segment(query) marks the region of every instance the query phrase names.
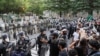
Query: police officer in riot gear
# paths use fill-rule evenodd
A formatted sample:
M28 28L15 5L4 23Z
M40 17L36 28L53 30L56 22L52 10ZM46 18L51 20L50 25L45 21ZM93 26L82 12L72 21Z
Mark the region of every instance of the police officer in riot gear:
M49 41L52 37L53 32L54 34L54 30L50 30Z
M16 49L19 51L21 51L21 48L23 48L24 42L24 36L23 35L25 34L21 33L17 34L19 35L19 39L16 46L18 47Z
M5 39L7 39L7 35L2 35L2 43L0 45L0 56L10 56L10 53L12 48L12 44Z
M19 52L24 52L24 55L27 56L31 56L31 53L29 47L30 49L30 43L29 39L24 37L24 33L22 32L20 33L19 34L19 39L16 46L17 46L16 51Z
M27 56L31 56L31 48L35 47L33 46L35 45L31 45L31 43L29 39L27 37L25 40L25 44L23 48L24 48L24 51Z

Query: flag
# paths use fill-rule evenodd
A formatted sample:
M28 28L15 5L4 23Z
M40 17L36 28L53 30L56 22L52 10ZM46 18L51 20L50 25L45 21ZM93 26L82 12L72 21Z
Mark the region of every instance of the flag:
M92 15L88 15L87 20L88 21L89 21L93 20L93 16Z

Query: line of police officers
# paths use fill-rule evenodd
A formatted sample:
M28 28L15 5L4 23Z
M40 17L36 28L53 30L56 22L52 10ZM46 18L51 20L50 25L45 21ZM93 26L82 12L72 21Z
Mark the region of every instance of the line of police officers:
M19 41L18 39L17 43L14 43L6 41L7 35L3 35L2 38L2 43L0 43L0 56L31 56L31 48L34 46L31 46L31 43L28 37L25 37L23 32L22 32L20 33L19 34Z
M35 45L31 46L31 44L30 39L28 37L24 36L24 33L22 32L18 34L19 38L16 44L16 45L13 43L6 41L7 35L3 35L2 38L2 43L0 45L0 56L31 56L31 48L35 47L33 46ZM45 30L46 31L45 29L41 29L41 31L39 32L41 32L39 36L37 38L37 42L36 42L38 45L38 49L39 47L38 51L38 55L41 56L45 56L46 53L49 48L48 44L50 44L50 56L58 56L59 54L59 50L58 45L60 41L58 38L58 36L59 36L57 32L54 32L52 29L49 39L47 38L46 34ZM65 29L64 31L63 29L61 36L60 35L61 39L62 40L64 41L65 38L65 43L66 41L66 37L67 39L66 34L67 34ZM64 47L66 47L66 43L64 45Z

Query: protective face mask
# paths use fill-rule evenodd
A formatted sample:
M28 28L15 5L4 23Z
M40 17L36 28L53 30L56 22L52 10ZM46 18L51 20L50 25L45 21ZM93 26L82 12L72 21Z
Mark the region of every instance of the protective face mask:
M6 39L7 42L10 42L8 36ZM0 39L0 43L2 43L2 41L4 40Z

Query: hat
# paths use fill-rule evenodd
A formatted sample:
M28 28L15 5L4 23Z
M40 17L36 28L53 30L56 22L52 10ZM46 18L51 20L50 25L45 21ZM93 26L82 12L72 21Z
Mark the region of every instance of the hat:
M67 29L63 29L62 31L67 31Z
M58 33L53 32L55 33L51 34L56 37L58 37Z
M95 40L89 40L89 44L93 47L97 49L99 49L100 47L100 43Z

